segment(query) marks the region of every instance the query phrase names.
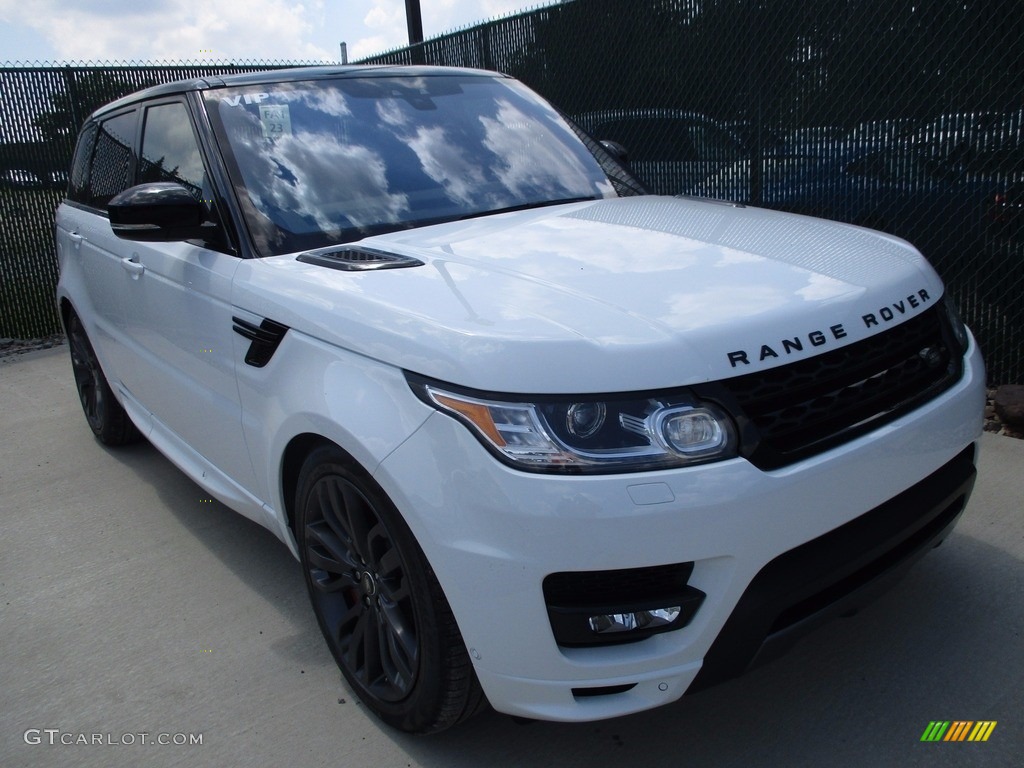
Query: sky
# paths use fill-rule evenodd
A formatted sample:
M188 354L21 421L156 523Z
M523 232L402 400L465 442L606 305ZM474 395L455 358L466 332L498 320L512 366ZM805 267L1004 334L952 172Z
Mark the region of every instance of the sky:
M0 0L0 62L51 63L151 62L257 60L339 62L341 41L347 43L350 62L408 44L404 0ZM554 0L420 0L424 32L427 39L487 20L558 2Z

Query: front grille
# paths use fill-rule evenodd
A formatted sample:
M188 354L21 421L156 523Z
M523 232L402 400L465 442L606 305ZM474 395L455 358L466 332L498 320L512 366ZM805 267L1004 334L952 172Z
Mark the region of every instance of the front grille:
M706 399L718 399L735 415L741 429L741 454L761 469L776 469L832 447L881 426L925 402L952 386L962 376L963 362L944 312L938 307L882 333L842 348L777 368L729 379L697 389Z

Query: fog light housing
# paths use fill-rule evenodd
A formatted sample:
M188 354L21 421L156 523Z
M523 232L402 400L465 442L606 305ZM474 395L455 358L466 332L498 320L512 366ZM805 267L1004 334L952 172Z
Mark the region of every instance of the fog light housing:
M601 614L589 617L588 622L591 630L599 634L615 632L625 632L648 628L653 629L671 624L680 614L682 606L677 605L660 608L625 613Z
M563 572L551 574L544 578L543 589L548 615L556 644L563 647L593 647L638 642L657 634L679 630L688 625L704 600L706 594L687 583L694 568L693 562L619 570L580 572Z

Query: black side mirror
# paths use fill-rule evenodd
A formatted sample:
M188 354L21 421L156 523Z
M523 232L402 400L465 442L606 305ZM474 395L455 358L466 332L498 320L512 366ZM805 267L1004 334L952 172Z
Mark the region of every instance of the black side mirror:
M215 234L216 224L204 222L206 215L203 205L184 187L176 183L156 182L131 187L112 198L107 207L112 230L118 237L129 240L152 242L167 242L194 239L206 240Z
M623 165L628 167L629 159L629 154L627 149L620 143L606 139L599 142L603 149L617 161Z

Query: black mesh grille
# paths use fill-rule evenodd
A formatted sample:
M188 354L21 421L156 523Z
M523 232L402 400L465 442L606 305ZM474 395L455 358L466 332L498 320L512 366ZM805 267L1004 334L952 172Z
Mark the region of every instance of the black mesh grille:
M654 599L686 590L688 580L693 568L693 562L652 567L603 571L553 573L547 576L542 584L547 604L578 606L584 606Z
M952 386L962 375L962 359L941 308L936 308L893 328L858 343L792 364L719 382L719 392L706 391L707 397L719 396L740 420L743 455L761 469L775 469L844 442L892 420Z

